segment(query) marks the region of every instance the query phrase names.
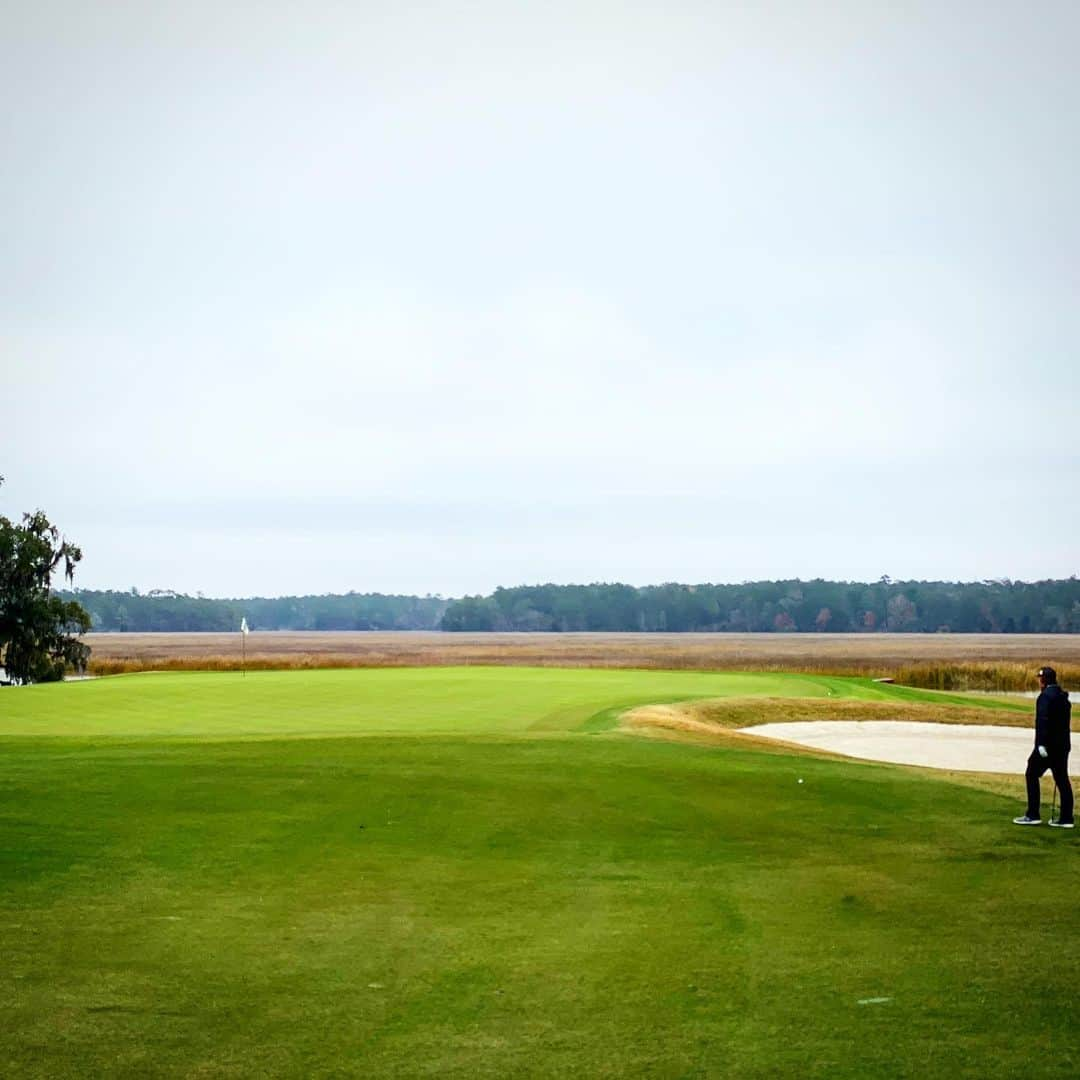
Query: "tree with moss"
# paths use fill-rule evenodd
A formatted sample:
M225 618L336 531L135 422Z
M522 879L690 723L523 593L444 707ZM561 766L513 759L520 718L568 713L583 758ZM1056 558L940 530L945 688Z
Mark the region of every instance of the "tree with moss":
M90 629L91 617L78 602L65 600L54 594L51 587L53 575L60 569L69 584L82 554L78 547L61 536L41 510L24 514L19 525L0 514L0 662L11 682L21 684L61 680L67 670L84 670L91 650L77 637Z

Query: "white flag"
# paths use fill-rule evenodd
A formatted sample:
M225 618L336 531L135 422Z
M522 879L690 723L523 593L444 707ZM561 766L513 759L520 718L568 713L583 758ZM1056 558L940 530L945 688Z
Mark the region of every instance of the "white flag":
M242 617L242 620L240 630L243 635L248 635L249 631L248 625L246 621L246 617Z

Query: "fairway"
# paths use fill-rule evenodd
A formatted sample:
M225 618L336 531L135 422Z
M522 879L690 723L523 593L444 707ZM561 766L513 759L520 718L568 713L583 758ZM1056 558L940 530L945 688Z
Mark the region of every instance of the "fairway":
M221 738L234 736L358 734L469 734L593 730L614 726L619 712L639 704L706 698L774 697L912 701L970 704L973 699L849 678L794 674L483 667L369 669L234 673L156 673L22 688L0 699L0 735L87 735ZM1000 702L979 702L990 707L1002 707Z
M552 1076L1076 1076L1080 1043L1068 1006L1080 969L1070 898L1080 863L1073 837L1009 825L1016 801L911 769L810 758L790 753L639 738L618 728L618 712L637 704L712 697L922 701L955 699L857 680L791 676L584 670L448 668L144 676L0 691L0 926L7 1005L0 1015L0 1058L10 1076Z

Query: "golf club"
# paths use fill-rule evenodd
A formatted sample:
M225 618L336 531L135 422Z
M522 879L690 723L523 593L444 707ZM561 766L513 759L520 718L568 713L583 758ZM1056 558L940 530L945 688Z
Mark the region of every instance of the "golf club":
M1052 809L1050 817L1050 821L1054 821L1056 816L1057 783L1055 779L1053 786Z

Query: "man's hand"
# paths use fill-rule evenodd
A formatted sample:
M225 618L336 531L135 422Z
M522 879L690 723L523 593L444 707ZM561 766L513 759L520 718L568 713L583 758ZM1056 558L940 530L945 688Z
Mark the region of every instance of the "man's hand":
M1045 746L1039 745L1037 748L1039 754L1041 758L1045 759L1049 756Z

